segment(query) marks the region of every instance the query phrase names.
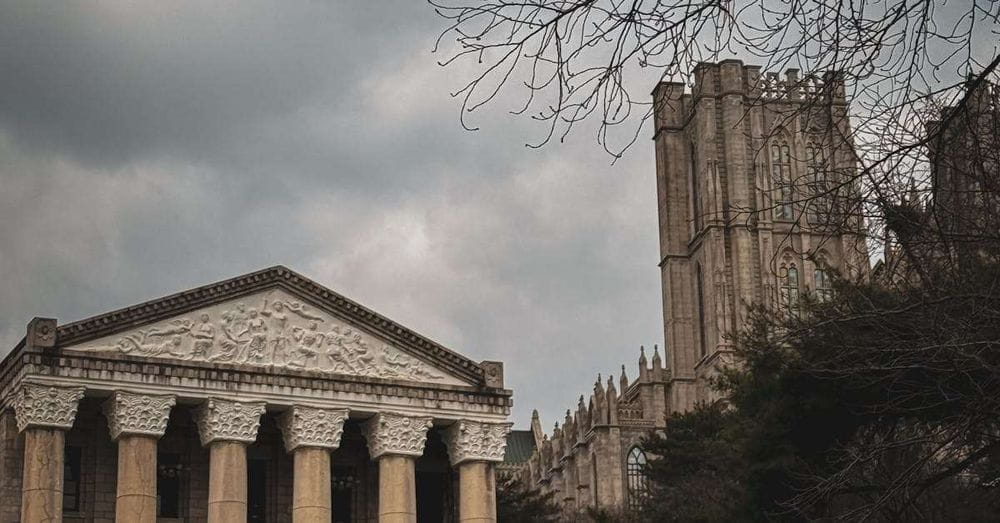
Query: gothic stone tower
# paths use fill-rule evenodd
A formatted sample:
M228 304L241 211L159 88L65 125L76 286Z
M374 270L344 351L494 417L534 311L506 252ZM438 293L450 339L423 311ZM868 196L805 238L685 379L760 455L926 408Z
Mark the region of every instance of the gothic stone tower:
M687 94L683 83L661 82L654 91L654 116L665 340L669 351L671 412L687 410L697 403L717 400L707 381L719 366L732 363L732 335L744 325L749 304L765 304L797 315L800 297L807 292L828 296L832 273L854 278L869 271L861 220L845 204L856 191L852 185L842 183L855 167L844 86L837 73L799 78L797 70L788 70L783 79L775 73L761 75L759 67L745 65L737 60L700 64L695 68L693 85Z

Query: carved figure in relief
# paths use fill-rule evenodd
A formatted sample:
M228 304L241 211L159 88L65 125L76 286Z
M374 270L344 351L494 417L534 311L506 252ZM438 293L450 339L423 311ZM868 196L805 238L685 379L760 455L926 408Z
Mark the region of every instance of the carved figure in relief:
M389 351L387 347L383 346L381 352L382 367L386 375L383 377L398 378L415 378L438 379L442 377L432 372L425 368L422 362L407 357L401 354L394 354Z
M288 362L289 365L300 367L318 365L318 356L323 343L324 335L317 330L319 325L314 321L310 322L308 330L298 327L293 327L292 332L292 338L297 344L293 353L292 357Z
M219 312L202 311L195 319L179 318L123 335L112 344L93 348L154 357L170 357L188 360L275 366L383 378L411 380L437 380L445 378L426 364L387 345L373 346L365 334L345 325L331 325L329 330L321 331L319 323L329 321L315 314L304 304L292 300L264 298L259 307L238 303L230 309Z
M210 353L215 339L215 328L210 322L210 316L206 313L200 314L200 323L191 330L191 335L193 339L193 348L190 354L190 357L199 359L211 357Z
M323 322L324 318L313 314L308 311L308 307L302 303L288 300L290 301L284 302L284 306L289 310L302 318L318 322ZM276 303L280 303L277 300Z
M282 301L278 300L271 305L271 310L268 310L268 302L266 297L261 311L261 315L271 318L273 327L271 331L273 334L271 353L271 361L274 366L282 366L287 364L288 356L287 352L288 342L288 338L286 331L288 316L284 312L284 306Z
M259 362L263 361L267 344L267 326L263 318L258 315L258 312L254 307L249 310L248 330L250 338L247 348L247 361Z
M146 332L146 337L161 337L173 335L179 335L188 333L191 329L193 324L190 320L184 319L172 320L171 325L161 329L153 328Z
M329 347L327 355L334 372L343 372L348 371L355 374L370 375L375 371L374 366L375 355L371 353L367 345L362 339L360 334L352 331L349 327L345 327L343 331L335 325L330 333L326 335Z

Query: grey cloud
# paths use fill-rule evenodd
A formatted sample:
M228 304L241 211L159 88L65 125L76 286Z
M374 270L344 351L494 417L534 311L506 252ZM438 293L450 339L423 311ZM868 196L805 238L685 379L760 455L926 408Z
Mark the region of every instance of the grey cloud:
M285 264L473 358L505 360L508 386L515 389L515 420L523 426L532 407L539 407L548 425L591 388L596 372L608 373L624 361L632 372L638 345L661 339L654 180L651 146L644 142L614 168L588 135L538 151L525 149L527 127L500 109L477 117L484 129L476 134L460 130L457 103L446 93L457 86L456 73L438 68L429 50L441 23L424 3L288 3L251 2L136 5L0 2L0 208L0 345L5 350L17 341L31 315L52 315L65 322L277 263Z

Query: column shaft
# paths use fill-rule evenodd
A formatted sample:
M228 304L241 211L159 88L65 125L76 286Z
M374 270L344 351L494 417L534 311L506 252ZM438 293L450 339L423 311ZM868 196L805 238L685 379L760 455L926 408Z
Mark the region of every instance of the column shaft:
M323 448L303 447L295 450L293 455L294 463L292 523L329 523L331 519L331 459L329 450Z
M156 523L157 452L157 440L154 436L142 435L121 435L118 440L118 464L116 510L116 523Z
M468 461L460 464L458 468L459 474L459 522L496 522L496 500L494 467L492 463L481 461Z
M398 455L384 455L378 458L379 468L379 523L416 523L416 517L415 461L414 457Z
M63 501L64 443L66 438L62 430L53 428L35 427L24 431L25 438L22 493L21 523L45 523L62 521Z
M209 490L208 505L208 523L246 523L247 509L247 469L246 446L240 442L220 440L211 443L210 452Z

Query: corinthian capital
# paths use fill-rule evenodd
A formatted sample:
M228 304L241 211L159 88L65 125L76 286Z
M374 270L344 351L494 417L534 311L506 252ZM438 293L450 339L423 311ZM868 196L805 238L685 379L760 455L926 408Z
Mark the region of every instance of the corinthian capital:
M13 402L17 425L20 432L28 428L43 427L67 430L72 427L77 411L79 401L84 395L85 389L81 387L63 387L43 385L31 383L23 383L14 398Z
M286 450L290 452L301 447L315 447L333 450L339 447L343 430L344 423L348 415L348 409L327 409L298 406L294 406L279 418L278 423L284 439Z
M197 424L202 445L206 446L215 441L232 441L246 443L253 443L256 439L260 421L260 417L265 411L265 402L241 402L214 398L210 398L194 412L194 417Z
M390 413L379 413L363 424L362 430L368 443L368 447L371 458L375 459L383 455L398 455L419 457L423 454L427 433L432 424L432 419L428 417L413 417Z
M506 445L506 437L511 427L511 423L487 423L464 420L460 420L444 431L444 441L447 445L451 463L455 465L467 461L480 461L503 462Z
M165 433L171 408L175 405L175 397L171 395L146 395L120 391L116 391L113 396L104 403L103 411L107 419L111 438L116 441L122 434L131 435L147 435L159 438Z

